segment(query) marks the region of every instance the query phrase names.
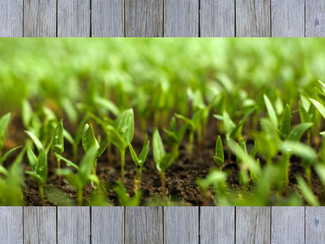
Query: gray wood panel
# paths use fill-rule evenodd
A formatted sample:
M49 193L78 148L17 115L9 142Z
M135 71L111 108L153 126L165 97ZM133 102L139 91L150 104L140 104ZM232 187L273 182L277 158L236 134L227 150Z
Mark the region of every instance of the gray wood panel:
M304 37L304 0L285 0L287 1L280 0L271 0L271 9L272 17L271 15L272 27L272 37Z
M195 37L199 36L199 0L165 0L164 7L164 36L169 37Z
M41 0L43 1L35 0L24 0L24 37L56 37L56 0Z
M199 207L164 207L164 238L165 244L199 244Z
M235 36L235 0L220 0L216 1L206 0L200 0L200 36L205 37L231 37Z
M325 1L323 0L306 0L306 7L305 5L306 13L305 25L306 31L306 36L309 37L325 37Z
M91 27L92 31L91 35L94 37L124 37L124 0L92 0L91 5L92 10L91 19Z
M45 244L57 244L56 235L56 207L24 207L24 244L44 243Z
M91 209L92 213L91 218L92 244L111 243L118 244L124 244L124 207L92 207Z
M0 207L0 231L1 243L12 244L22 244L23 242L23 208L21 207Z
M58 243L63 244L90 244L90 207L58 207L58 224L57 228L58 236Z
M236 0L236 36L241 37L264 37L271 36L270 5L270 0Z
M306 224L305 222L306 228L306 234L305 232L306 238L306 244L323 243L325 239L325 207L306 207Z
M146 243L150 244L163 243L163 207L126 207L125 211L125 243Z
M90 37L90 0L58 0L58 37Z
M209 244L235 244L235 207L200 207L200 243Z
M304 207L272 207L271 241L272 244L284 244L282 243L291 244L303 244L305 236L304 233L305 224L304 220L305 214L304 216L305 211Z
M23 0L1 0L0 3L0 36L3 37L22 37L23 35Z
M236 244L244 244L248 243L255 244L269 244L271 239L270 235L271 231L271 216L270 211L271 213L270 207L236 207Z
M163 37L163 0L136 0L138 1L130 0L125 0L125 36L130 37Z

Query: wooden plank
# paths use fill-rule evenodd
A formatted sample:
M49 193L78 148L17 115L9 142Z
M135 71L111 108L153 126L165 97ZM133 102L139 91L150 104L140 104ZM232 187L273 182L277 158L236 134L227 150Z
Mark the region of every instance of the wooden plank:
M272 24L272 37L304 37L304 0L285 0L287 1L279 0L271 0L271 11L272 15L271 20Z
M200 0L200 36L205 37L231 37L235 36L235 0L220 0L216 1L206 0Z
M57 243L56 240L56 207L24 207L24 243L36 243L53 244Z
M200 207L200 243L211 244L235 244L235 207Z
M43 1L35 0L24 0L24 37L56 37L56 0L41 0Z
M270 218L271 216L271 207L236 207L236 243L239 244L253 243L259 244L261 243L266 244L270 244L271 222Z
M323 243L325 239L325 207L306 207L306 224L305 222L306 228L306 234L305 232L306 238L306 244Z
M92 30L91 36L98 37L124 37L124 29L123 25L124 21L124 4L123 0L109 0L111 1L103 0L92 0L91 6L92 8L91 20Z
M92 221L91 225L92 235L92 244L110 243L123 244L124 242L124 207L91 207L92 214L91 221Z
M306 36L309 37L325 37L325 1L323 0L306 0L306 21L305 25L306 31Z
M199 218L198 214L199 210L199 207L164 207L164 238L165 244L178 244L182 243L191 244L195 244L199 243L199 231L198 233L199 225Z
M271 244L282 244L284 243L289 244L304 244L304 229L305 225L304 218L304 207L272 207L272 215L271 220L272 218L271 229Z
M136 0L138 1L130 0L125 0L125 35L128 37L163 37L163 0Z
M125 243L163 243L163 207L128 207L124 210L126 211L125 216Z
M1 20L0 29L0 37L22 37L23 35L23 0L1 0L0 3L0 22Z
M1 243L16 244L24 243L23 242L23 208L21 207L0 207L0 231Z
M77 243L80 244L90 244L90 207L58 207L58 243L63 244Z
M58 37L90 37L90 0L58 0Z
M236 36L241 37L267 37L271 36L270 15L270 0L236 0Z
M199 37L199 0L165 0L164 7L164 36L169 37Z

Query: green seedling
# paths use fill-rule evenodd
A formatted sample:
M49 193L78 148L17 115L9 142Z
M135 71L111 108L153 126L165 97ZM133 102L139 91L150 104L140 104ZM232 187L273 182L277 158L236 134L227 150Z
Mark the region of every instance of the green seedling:
M96 159L96 156L98 152L98 148L96 146L92 146L85 154L81 161L79 166L71 161L59 155L56 156L67 164L67 166L74 168L76 171L76 173L70 169L61 169L60 171L56 170L56 174L63 176L69 183L76 188L77 194L77 201L79 206L81 206L83 201L83 191L86 185L89 181L94 182L98 187L99 183L99 180L97 176L92 173L93 166Z
M114 188L115 193L117 194L118 200L120 206L138 206L140 205L141 197L141 192L137 191L135 193L133 197L130 197L124 185L121 181L119 181L115 184L117 184Z
M176 124L176 120L173 116L170 122L169 129L164 129L164 130L167 135L167 144L172 148L170 149L174 152L177 152L180 144L182 141L186 131L187 127L187 125L183 125L181 128L177 129Z
M33 180L38 184L39 190L39 194L42 200L43 203L44 201L44 186L47 180L48 174L48 159L47 161L48 152L50 147L49 145L46 149L40 141L33 132L27 131L26 132L27 134L31 139L35 145L38 151L38 156L33 152L32 148L28 145L27 146L27 154L31 170L26 171L26 174L30 175Z
M213 158L215 163L216 163L220 170L221 171L223 167L224 163L224 154L222 141L220 135L219 135L216 142L215 151L215 156Z
M111 142L120 150L121 160L121 181L124 182L124 172L125 158L125 154L126 148L130 145L133 138L134 132L134 114L133 109L129 109L129 110L124 111L117 119L114 124L115 125L108 125L107 128L109 140Z
M154 162L155 160L157 170L159 171L161 176L162 190L162 194L164 199L166 200L166 196L165 175L165 171L171 166L173 162L178 156L176 152L166 153L166 152L160 135L158 129L156 129L153 135L153 150Z
M60 170L61 167L60 162L60 157L56 156L58 155L62 156L62 155L64 151L64 135L63 120L61 120L56 127L55 130L52 141L52 151L56 157L58 166L58 170ZM59 186L61 186L61 175L59 175L59 179L58 180Z
M131 155L131 157L136 167L136 174L134 186L135 192L137 192L139 188L140 190L142 174L143 166L147 158L148 153L149 151L149 147L150 143L148 139L147 141L140 152L139 157L136 153L131 143L129 146L129 150Z

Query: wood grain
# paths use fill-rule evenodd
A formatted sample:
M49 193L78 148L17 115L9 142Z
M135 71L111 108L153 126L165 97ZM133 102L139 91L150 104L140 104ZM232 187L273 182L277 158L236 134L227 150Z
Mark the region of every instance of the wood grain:
M0 207L0 231L1 243L16 244L22 244L23 242L23 208L21 207Z
M220 0L216 1L206 0L200 0L200 36L205 37L231 37L235 36L235 0Z
M58 37L90 37L90 0L58 0Z
M306 238L306 244L323 243L325 239L325 207L306 207L306 224L305 222L306 228L306 234L305 232Z
M199 243L199 231L198 233L199 225L199 217L198 215L199 211L199 207L164 207L164 238L165 244L195 244Z
M56 37L56 0L41 0L43 1L35 0L24 0L24 37Z
M272 37L304 37L304 0L285 0L287 1L279 0L271 0L271 9L272 17L271 15L272 27Z
M236 207L236 244L244 244L248 243L255 244L269 244L271 239L270 235L271 231L270 207Z
M308 37L325 37L325 1L321 0L306 0L306 17L305 21L306 35Z
M126 207L125 212L126 210L125 217L125 243L146 243L150 244L163 243L163 207Z
M270 0L236 0L236 36L241 37L266 37L271 36L270 5Z
M289 244L304 244L304 229L305 225L304 218L304 207L272 207L272 214L271 237L271 244L282 244L284 243Z
M69 244L73 243L84 244L90 244L90 207L58 207L58 243L63 244Z
M199 37L199 0L165 0L164 9L164 36L169 37Z
M200 243L211 244L233 244L235 241L235 207L200 207Z
M24 243L27 244L39 243L50 244L57 244L56 235L56 207L25 207L24 210Z
M130 0L125 0L125 36L130 37L163 37L163 0L136 0L138 1Z
M124 207L92 207L92 216L91 220L92 232L92 244L110 243L123 244L124 242Z
M0 36L3 37L22 37L23 35L23 0L1 0L0 3Z
M124 37L124 0L92 0L92 8L91 21L92 31L91 36L98 37Z

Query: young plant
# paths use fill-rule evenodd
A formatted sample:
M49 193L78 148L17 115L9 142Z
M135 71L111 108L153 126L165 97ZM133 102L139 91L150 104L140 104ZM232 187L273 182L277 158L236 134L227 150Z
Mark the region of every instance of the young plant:
M186 131L187 127L187 125L186 124L181 127L182 128L177 129L175 117L172 117L168 130L166 129L164 129L164 130L167 135L167 144L172 148L170 149L174 152L177 152L180 144L182 141Z
M171 166L173 162L177 157L177 152L166 153L161 137L159 133L158 129L156 129L153 135L153 150L154 162L155 160L157 170L159 171L161 176L162 190L162 194L164 199L166 200L166 196L165 175L165 171Z
M219 135L216 142L215 151L215 156L213 157L214 161L217 165L219 168L221 172L224 165L224 154L222 141L220 135Z
M79 206L81 206L83 201L83 191L86 185L89 181L94 182L98 187L99 181L98 177L94 174L92 174L93 165L97 155L98 149L95 145L88 149L81 161L79 166L67 159L57 154L57 156L68 165L66 166L72 167L76 170L76 174L70 169L61 169L59 172L57 169L56 174L62 175L72 186L76 188L77 194L77 201Z
M120 114L120 115L115 122L114 125L113 125L108 124L107 129L109 140L111 142L120 150L121 160L121 181L124 182L124 173L125 157L125 153L126 149L130 144L133 138L134 132L134 114L133 109L129 109Z
M133 197L130 197L124 185L121 181L116 182L117 185L114 188L114 190L117 195L118 201L120 206L138 206L140 205L141 197L141 192L137 191L135 191L135 193Z
M132 159L136 167L136 174L134 186L136 192L140 189L141 183L142 174L143 166L146 160L149 150L149 144L150 144L149 140L147 140L140 153L138 157L131 143L129 146L129 148Z
M64 135L63 120L61 120L56 127L54 133L52 141L52 151L55 156L57 160L58 168L59 171L60 169L60 157L56 156L58 155L62 156L62 155L64 151ZM58 180L59 186L61 186L61 175L57 176L59 177Z
M27 154L31 170L25 172L38 184L39 188L39 194L41 198L42 202L44 202L44 186L47 180L48 176L48 163L47 159L48 153L50 147L45 148L40 141L33 133L34 132L26 131L26 132L30 138L31 138L37 149L39 153L37 157L29 145L27 145Z
M21 148L21 146L17 146L3 154L5 139L7 133L11 118L11 114L9 113L0 118L0 166L3 164L12 153L20 148Z

